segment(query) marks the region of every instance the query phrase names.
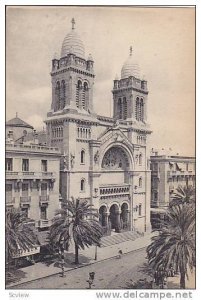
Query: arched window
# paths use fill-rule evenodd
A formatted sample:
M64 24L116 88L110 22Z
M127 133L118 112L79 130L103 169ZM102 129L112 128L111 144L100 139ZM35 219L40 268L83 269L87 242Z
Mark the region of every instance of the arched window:
M139 187L142 187L142 178L140 176L139 181Z
M59 80L56 84L55 95L55 111L59 110L60 106L60 83Z
M127 119L127 100L125 96L123 99L123 119Z
M81 164L84 164L85 162L85 151L83 150L81 150L81 155L80 160L81 158Z
M138 96L136 99L135 112L135 116L136 120L140 121L139 120L139 109L140 101Z
M139 157L139 165L142 165L142 154L140 154Z
M144 119L144 102L142 97L140 101L139 114L139 120L143 121Z
M118 100L118 115L119 119L122 119L123 117L123 109L122 100L120 97Z
M80 103L81 96L82 84L82 83L79 79L76 86L76 106L79 107Z
M82 101L82 108L86 110L87 106L88 96L88 85L86 81L83 86Z
M83 193L85 190L85 179L81 179L80 188L80 189Z
M62 80L61 85L61 94L60 105L60 109L63 109L65 107L66 103L66 89L65 80Z

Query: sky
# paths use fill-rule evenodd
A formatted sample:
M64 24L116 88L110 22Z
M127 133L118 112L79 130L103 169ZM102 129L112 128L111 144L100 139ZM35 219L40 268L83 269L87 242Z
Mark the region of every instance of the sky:
M108 7L54 7L42 6L38 7L8 7L6 14L6 120L14 118L17 111L19 117L33 126L37 129L41 129L44 125L43 121L51 105L51 61L56 53L60 54L62 42L65 36L71 29L71 20L74 16L76 23L76 28L85 46L86 59L91 52L94 62L95 73L94 96L94 108L97 113L108 116L112 116L112 93L113 81L117 74L120 78L121 69L129 54L129 49L132 44L134 57L140 68L141 76L145 77L148 82L149 95L148 100L148 121L153 132L150 138L151 147L159 149L172 149L172 154L178 153L182 155L194 155L195 149L195 29L194 8L166 8Z

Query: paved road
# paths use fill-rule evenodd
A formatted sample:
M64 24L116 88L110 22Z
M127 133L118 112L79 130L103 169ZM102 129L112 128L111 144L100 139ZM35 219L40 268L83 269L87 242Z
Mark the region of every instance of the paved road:
M56 275L28 283L21 284L12 288L17 289L71 289L86 289L88 285L87 281L89 272L95 271L95 277L94 284L93 288L98 289L117 289L126 288L126 284L131 278L135 281L141 278L149 277L145 273L144 268L144 264L146 264L146 253L145 249L142 249L123 255L121 259L114 258L94 264L81 268L75 269L66 273L66 277L64 279L58 275Z

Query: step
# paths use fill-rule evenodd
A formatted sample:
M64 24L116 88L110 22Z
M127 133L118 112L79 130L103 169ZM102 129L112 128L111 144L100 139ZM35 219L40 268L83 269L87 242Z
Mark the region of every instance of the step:
M106 247L121 243L126 241L133 240L133 241L137 239L137 238L141 236L140 234L135 231L126 231L122 233L117 233L113 235L109 236L106 236L101 239L101 247Z

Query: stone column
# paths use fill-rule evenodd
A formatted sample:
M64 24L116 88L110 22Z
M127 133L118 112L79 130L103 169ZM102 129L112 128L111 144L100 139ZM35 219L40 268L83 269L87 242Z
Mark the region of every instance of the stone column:
M120 228L120 223L121 225L120 221L120 217L121 211L117 211L116 214L116 227L119 228Z

